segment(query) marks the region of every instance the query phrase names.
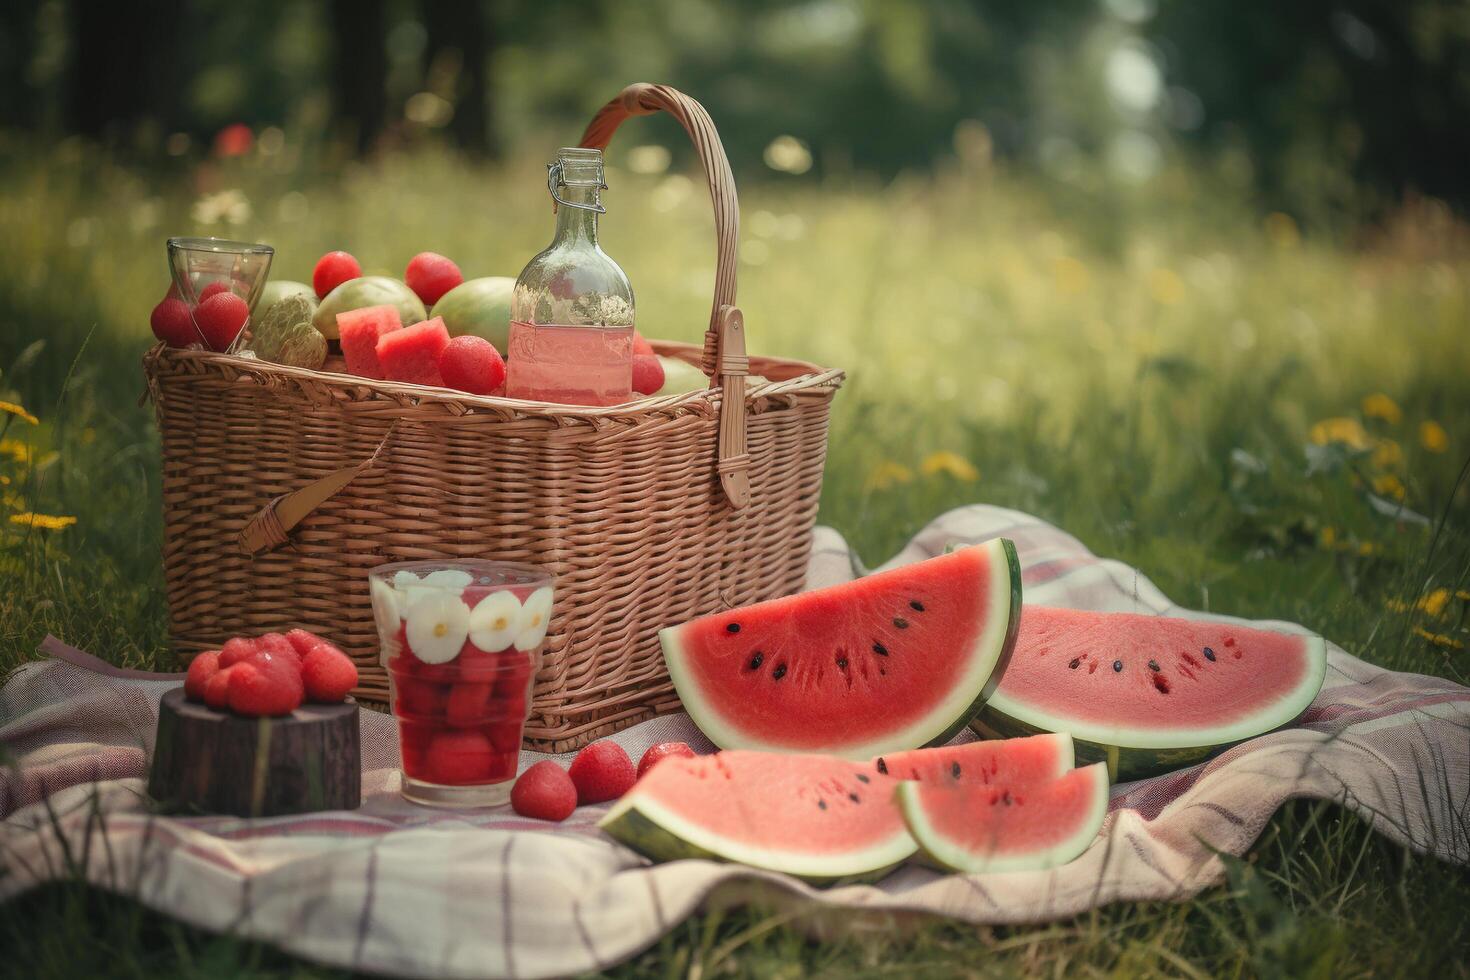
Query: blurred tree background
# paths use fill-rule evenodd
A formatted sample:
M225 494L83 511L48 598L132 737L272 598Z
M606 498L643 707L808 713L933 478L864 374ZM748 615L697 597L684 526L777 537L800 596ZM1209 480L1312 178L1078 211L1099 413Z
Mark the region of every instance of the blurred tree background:
M1082 193L1149 182L1175 162L1209 170L1266 210L1286 211L1307 224L1362 219L1417 193L1464 206L1470 197L1470 6L1460 0L690 0L252 0L142 0L8 0L0 14L0 126L50 140L77 133L138 159L199 158L223 139L303 139L321 167L397 148L442 142L490 159L533 137L563 143L622 82L663 80L699 96L717 119L737 173L786 172L812 179L858 172L888 178L910 169L934 168L953 155L992 156ZM672 126L652 131L678 159L685 147Z

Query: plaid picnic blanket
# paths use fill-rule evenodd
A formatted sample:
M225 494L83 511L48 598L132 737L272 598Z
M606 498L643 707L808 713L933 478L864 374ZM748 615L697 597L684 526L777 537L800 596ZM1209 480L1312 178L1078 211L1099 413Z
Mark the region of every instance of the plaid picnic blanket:
M324 963L379 972L434 976L544 977L609 967L638 953L703 906L752 900L847 921L925 912L974 923L1026 923L1057 919L1117 900L1185 898L1222 879L1220 853L1243 854L1282 802L1295 796L1336 800L1371 821L1379 832L1421 853L1470 864L1470 690L1445 680L1377 669L1331 646L1325 687L1298 726L1252 740L1205 763L1166 776L1114 786L1104 832L1077 861L1049 871L954 876L907 866L877 884L816 890L786 876L701 860L651 866L594 829L604 807L584 807L562 826L524 820L506 809L440 812L406 803L397 793L396 737L390 717L362 712L364 802L360 810L254 820L221 817L166 819L149 815L143 792L159 697L180 677L120 670L49 639L49 659L22 667L0 691L0 739L21 764L0 774L0 900L12 899L38 883L76 874L199 927L248 935ZM930 524L890 564L906 563L940 553L948 543L1009 536L1020 549L1026 600L1038 604L1213 618L1176 607L1133 568L1092 556L1075 538L1025 513L974 505L947 513ZM821 527L811 559L808 588L848 580L860 569L839 533ZM634 758L656 742L682 738L700 751L711 748L684 715L654 719L615 736ZM1280 630L1301 630L1290 623L1255 623ZM545 757L525 752L522 768Z

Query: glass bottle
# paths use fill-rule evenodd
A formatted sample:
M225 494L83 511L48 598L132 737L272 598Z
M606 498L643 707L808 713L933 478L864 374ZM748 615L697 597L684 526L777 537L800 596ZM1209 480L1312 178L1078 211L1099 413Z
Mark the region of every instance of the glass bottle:
M604 212L599 192L606 187L601 150L571 147L559 149L556 161L548 166L548 184L557 217L556 233L551 245L532 259L521 273L513 289L508 359L507 393L508 397L579 405L614 405L630 400L634 295L624 271L598 245L598 216Z

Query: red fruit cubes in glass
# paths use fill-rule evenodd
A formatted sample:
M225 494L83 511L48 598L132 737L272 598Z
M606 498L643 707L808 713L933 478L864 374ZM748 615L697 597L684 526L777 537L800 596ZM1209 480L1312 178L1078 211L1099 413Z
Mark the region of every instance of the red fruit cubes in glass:
M440 387L445 385L438 365L439 356L450 341L442 316L427 320L381 335L376 346L376 356L385 377L391 380Z
M383 335L402 329L398 307L389 304L342 312L336 316L339 339L348 372L364 377L381 380L386 377L377 357L377 345Z

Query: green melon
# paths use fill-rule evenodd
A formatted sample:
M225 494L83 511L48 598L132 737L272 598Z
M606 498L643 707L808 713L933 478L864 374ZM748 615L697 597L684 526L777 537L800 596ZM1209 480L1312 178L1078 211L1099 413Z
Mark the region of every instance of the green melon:
M503 356L508 353L511 298L515 280L507 277L483 277L463 282L444 294L433 307L431 315L442 317L451 337L469 334L488 340Z
M328 339L338 339L336 315L347 311L382 305L390 305L398 308L401 325L406 326L423 321L428 317L423 303L411 289L400 280L386 276L364 276L341 283L322 300L315 314L313 324Z

